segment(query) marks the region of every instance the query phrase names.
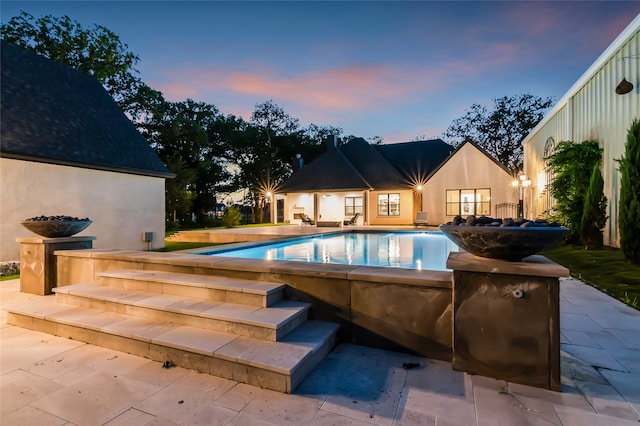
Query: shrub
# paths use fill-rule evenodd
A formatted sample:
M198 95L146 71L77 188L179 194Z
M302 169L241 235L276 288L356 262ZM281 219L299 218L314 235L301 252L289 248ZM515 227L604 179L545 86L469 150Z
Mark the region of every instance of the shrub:
M606 213L607 203L607 199L603 192L604 184L599 162L594 165L584 203L583 212L580 224L580 236L582 243L586 249L603 246L603 229L606 223L607 217Z
M640 264L640 120L635 118L627 134L627 139L624 156L619 160L621 176L619 208L619 222L620 244L621 248L626 259L635 265Z
M240 209L232 206L228 207L222 219L222 223L225 228L231 228L239 226L241 223L241 214Z
M577 242L580 238L579 232L583 214L585 199L594 165L601 161L602 151L597 141L585 141L581 143L576 143L572 141L561 141L552 155L546 158L549 170L555 177L549 188L550 193L557 202L550 213L553 218L557 218L561 223L569 227L569 234L567 238L569 242Z

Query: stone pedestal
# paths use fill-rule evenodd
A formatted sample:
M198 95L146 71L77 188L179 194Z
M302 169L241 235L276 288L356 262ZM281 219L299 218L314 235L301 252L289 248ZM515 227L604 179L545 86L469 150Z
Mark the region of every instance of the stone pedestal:
M55 238L45 238L41 237L29 238L19 238L15 240L20 243L20 263L21 267L20 276L20 281L21 291L23 292L41 295L51 294L53 289L57 284L57 270L56 259L53 253L57 250L69 250L88 249L92 248L92 242L97 238L94 236L81 236L77 237Z
M539 255L528 257L518 262L513 262L477 257L466 252L450 253L446 266L453 270L453 369L533 386L560 391L559 277L569 276L569 270Z

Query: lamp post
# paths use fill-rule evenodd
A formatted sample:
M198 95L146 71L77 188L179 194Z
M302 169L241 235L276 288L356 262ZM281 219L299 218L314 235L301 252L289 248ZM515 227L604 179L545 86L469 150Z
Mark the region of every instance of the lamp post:
M518 214L518 218L524 218L524 188L528 187L532 183L525 174L521 172L516 180L512 181L512 185L519 188L519 193Z
M420 183L418 186L417 184L416 190L419 192L420 196L420 200L419 211L423 211L423 205L422 207L423 197L423 192L422 194L423 187Z

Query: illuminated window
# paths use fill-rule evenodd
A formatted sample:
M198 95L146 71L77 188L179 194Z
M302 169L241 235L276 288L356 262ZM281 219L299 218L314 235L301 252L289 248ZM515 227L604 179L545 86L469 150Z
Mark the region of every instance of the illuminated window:
M490 189L457 189L455 190L446 190L446 215L451 216L460 215L464 216L473 215L490 215L491 209L491 198Z
M363 197L345 197L345 216L353 216L357 213L364 214L363 205Z
M389 194L378 194L378 216L400 216L400 193L391 193Z

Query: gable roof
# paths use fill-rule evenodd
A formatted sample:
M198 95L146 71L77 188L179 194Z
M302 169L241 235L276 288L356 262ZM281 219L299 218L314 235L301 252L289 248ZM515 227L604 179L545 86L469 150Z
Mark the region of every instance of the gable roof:
M447 162L455 156L464 146L468 144L472 146L489 159L501 169L506 173L511 176L512 174L508 168L497 160L484 149L472 140L468 138L466 138L451 154L448 158L436 167L427 177L430 178L437 173L440 169L444 167Z
M393 165L404 174L405 178L409 180L412 184L421 183L425 183L430 175L448 158L454 150L452 146L440 139L427 140L376 146L374 147Z
M1 56L0 132L1 136L0 157L159 177L170 177L174 176L167 168L111 97L94 77L21 48L1 40L0 50Z
M278 192L302 192L336 190L379 190L409 188L418 182L417 177L430 175L449 155L454 148L439 139L434 140L385 145L371 145L362 138L354 138L343 146L330 149L301 170L297 171L277 188Z
M338 148L331 148L308 165L297 171L287 180L278 186L277 192L294 192L322 190L333 190L337 189L350 190L358 190L371 188L370 184L363 178Z
M373 189L390 189L402 187L410 184L403 176L377 149L362 138L355 138L339 148L358 172L359 171Z

